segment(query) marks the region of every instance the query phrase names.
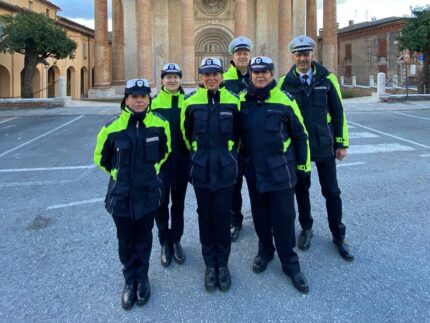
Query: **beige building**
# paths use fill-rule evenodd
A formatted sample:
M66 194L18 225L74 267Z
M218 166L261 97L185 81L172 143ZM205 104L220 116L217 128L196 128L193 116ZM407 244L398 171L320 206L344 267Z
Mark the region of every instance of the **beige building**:
M160 84L160 72L162 65L168 62L175 62L180 64L183 70L183 80L186 86L195 86L198 77L197 69L201 59L208 56L219 57L227 68L230 60L228 45L233 38L240 35L246 35L254 41L253 55L269 55L275 62L278 75L285 73L291 65L291 55L286 47L294 35L306 33L316 39L317 27L317 11L316 0L112 0L112 67L110 72L106 68L110 62L107 23L107 0L95 0L95 51L97 59L95 67L95 83L90 95L94 97L105 97L114 93L114 85L123 84L125 79L136 77L146 77L154 87ZM333 71L337 69L336 0L324 0L324 19L323 24L325 32L324 44L325 58L324 64Z
M51 2L44 0L0 0L0 15L8 15L13 14L22 9L26 9L45 14L54 20L67 31L69 37L75 41L78 45L74 59L68 59L60 60L48 59L49 65L38 64L33 80L34 97L39 98L54 97L58 90L56 84L60 76L64 76L67 81L67 94L73 98L77 99L88 94L88 90L93 83L92 78L92 71L94 67L94 55L93 51L94 43L94 32L93 30L57 15L57 11L61 9ZM21 75L24 65L24 56L17 53L12 54L6 53L0 53L0 98L15 97L20 97L21 93Z

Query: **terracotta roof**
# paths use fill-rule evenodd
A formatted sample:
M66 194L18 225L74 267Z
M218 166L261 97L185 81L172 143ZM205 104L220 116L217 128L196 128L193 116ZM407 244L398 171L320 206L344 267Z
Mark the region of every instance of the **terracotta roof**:
M57 15L57 23L63 26L74 30L92 37L94 37L94 30L78 23L64 17L60 16Z
M405 17L390 17L386 18L370 21L354 24L352 26L348 26L343 28L338 29L338 34L342 34L345 33L359 30L367 28L375 27L380 25L387 24L395 22L399 22L404 21L409 18Z
M37 0L40 1L42 3L43 3L54 8L58 10L60 10L62 9L51 2L47 0Z

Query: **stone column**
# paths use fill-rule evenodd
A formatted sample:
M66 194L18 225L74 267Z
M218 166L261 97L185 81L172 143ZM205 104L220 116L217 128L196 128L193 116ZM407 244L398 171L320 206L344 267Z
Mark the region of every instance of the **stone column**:
M107 4L107 0L94 0L95 20L95 51L94 55L95 59L95 74L94 87L98 88L109 87L111 83L110 82L110 69L108 37L108 21Z
M307 0L306 15L306 35L307 35L313 39L317 43L318 43L317 30L317 5L316 0ZM314 60L318 62L318 46L317 46L314 51Z
M293 37L299 35L307 34L306 33L306 0L292 0L292 8L294 15L293 13L292 29Z
M117 85L124 84L125 80L125 73L124 50L124 24L123 9L122 0L112 0L112 84Z
M147 79L149 81L151 88L153 85L153 57L152 34L152 11L151 4L152 0L136 0L136 21L137 29L136 27L137 46L138 76L139 77Z
M337 23L336 4L336 0L324 0L323 5L323 44L322 49L324 53L323 63L326 68L330 71L337 75L338 64L337 49Z
M247 0L236 0L235 3L235 20L234 31L235 37L242 36L248 36L247 19Z
M279 77L287 73L291 67L292 63L291 54L288 49L288 45L292 38L292 4L291 0L279 0L278 17L278 55L279 65L278 69L279 73Z
M183 86L195 86L195 56L194 33L194 15L193 0L181 0L182 8L182 39L181 43L182 47L182 59L183 81Z

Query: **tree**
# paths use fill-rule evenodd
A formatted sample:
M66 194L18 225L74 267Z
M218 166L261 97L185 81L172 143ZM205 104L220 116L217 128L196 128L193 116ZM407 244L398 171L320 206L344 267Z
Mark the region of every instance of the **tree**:
M407 19L406 25L402 28L401 33L398 39L400 44L400 49L421 52L424 59L423 68L418 85L418 93L430 93L430 80L429 76L430 54L430 5L425 5L427 6L411 8L412 17Z
M21 80L21 98L33 98L33 84L32 80L36 69L37 64L41 63L47 66L46 58L63 59L68 57L73 58L77 44L67 36L67 32L55 24L55 21L43 14L36 13L29 11L22 11L13 16L1 16L4 24L2 32L0 35L0 51L13 53L16 52L24 55L24 65L23 76Z

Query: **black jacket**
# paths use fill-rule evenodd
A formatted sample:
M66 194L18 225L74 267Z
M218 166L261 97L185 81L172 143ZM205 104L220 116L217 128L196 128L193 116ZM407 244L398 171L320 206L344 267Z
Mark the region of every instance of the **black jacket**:
M196 187L208 189L213 191L234 185L237 179L238 173L237 153L239 121L239 99L223 87L214 93L204 88L199 87L197 91L185 100L184 106L181 117L181 127L187 147L190 149L190 182Z
M240 122L241 134L241 141L240 154L243 165L243 171L247 181L255 184L258 191L262 193L293 188L297 182L296 171L310 173L310 163L309 148L306 130L304 126L300 112L294 100L280 90L274 85L264 98L259 98L249 93L242 93L241 98Z
M330 73L326 68L316 62L312 62L313 77L310 86L305 85L300 79L295 64L287 74L280 79L278 85L281 89L290 93L296 100L302 114L306 128L308 132L311 152L311 159L314 161L321 161L335 156L335 148L348 148L349 144L348 129L344 112L339 84L334 74Z
M231 62L231 64L229 68L223 75L225 88L231 92L238 94L246 89L250 82L250 75L249 71L245 74L243 75L240 71L240 70L236 68L233 62Z
M98 134L96 148L94 154L94 163L111 175L105 201L107 211L114 216L129 217L135 220L139 220L145 215L154 211L160 206L162 195L162 187L159 175L161 166L167 158L170 151L170 134L168 122L153 113L149 112L139 116L126 107L117 119L103 127Z

